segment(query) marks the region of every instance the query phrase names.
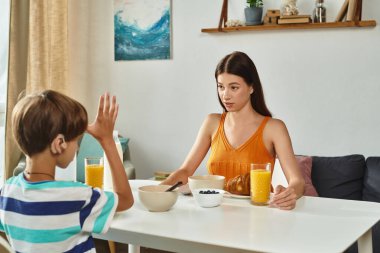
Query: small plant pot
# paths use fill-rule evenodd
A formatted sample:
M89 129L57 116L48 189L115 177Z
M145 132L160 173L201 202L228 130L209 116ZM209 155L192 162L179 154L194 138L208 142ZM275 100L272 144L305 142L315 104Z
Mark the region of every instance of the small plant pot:
M246 22L244 23L248 26L253 25L260 25L262 24L262 20L263 8L261 7L246 7L244 11L245 12L245 16Z

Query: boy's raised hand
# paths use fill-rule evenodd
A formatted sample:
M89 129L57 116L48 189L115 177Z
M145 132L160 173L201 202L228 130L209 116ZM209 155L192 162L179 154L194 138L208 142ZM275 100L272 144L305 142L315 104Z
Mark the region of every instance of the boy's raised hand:
M131 207L134 201L131 189L124 168L117 151L116 145L113 139L113 132L115 123L118 113L119 106L117 105L115 96L110 97L109 93L106 93L100 97L97 115L93 123L90 124L87 128L88 132L99 141L108 159L110 165L113 184L113 190L118 196L118 202L117 211L123 211Z
M87 131L93 136L101 142L105 140L113 139L113 136L112 136L115 123L118 113L119 106L116 102L116 97L114 96L110 97L109 93L105 93L105 94L101 96L99 100L98 111L95 120L88 126Z

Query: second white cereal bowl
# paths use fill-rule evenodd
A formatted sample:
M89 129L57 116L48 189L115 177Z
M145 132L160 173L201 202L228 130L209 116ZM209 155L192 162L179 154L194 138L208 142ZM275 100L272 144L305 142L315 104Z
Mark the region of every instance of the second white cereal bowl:
M196 201L199 206L208 208L212 207L216 207L220 205L221 204L223 200L223 196L225 192L224 190L218 189L200 188L202 189L196 189L193 191L193 195Z
M223 189L224 187L225 178L224 176L216 175L196 175L188 177L188 181L189 187L192 192L196 189L206 188L209 189Z

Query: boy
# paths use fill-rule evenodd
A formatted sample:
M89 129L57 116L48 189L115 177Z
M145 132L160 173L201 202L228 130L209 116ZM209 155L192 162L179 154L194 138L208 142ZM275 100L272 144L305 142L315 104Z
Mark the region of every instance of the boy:
M5 232L12 247L18 252L50 252L96 252L91 233L106 233L116 211L125 211L133 205L133 198L128 179L118 155L116 146L112 135L118 112L118 107L115 97L110 98L109 94L101 95L97 115L95 121L89 125L86 110L80 103L64 95L54 91L47 90L40 93L22 98L16 105L12 114L13 134L20 148L27 157L27 164L24 172L7 180L1 191L0 200L0 230ZM86 130L99 141L109 159L113 180L114 192L105 192L98 188L92 188L79 182L54 181L55 166L66 168L73 159L78 147L78 141Z

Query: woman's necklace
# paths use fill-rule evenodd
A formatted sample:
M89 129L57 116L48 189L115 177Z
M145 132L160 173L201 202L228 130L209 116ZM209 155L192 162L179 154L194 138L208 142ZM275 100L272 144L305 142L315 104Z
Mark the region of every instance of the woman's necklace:
M48 176L54 180L55 178L52 174L41 172L35 172L25 171L26 174L30 176L31 175L35 175L39 174L40 175L44 175Z

